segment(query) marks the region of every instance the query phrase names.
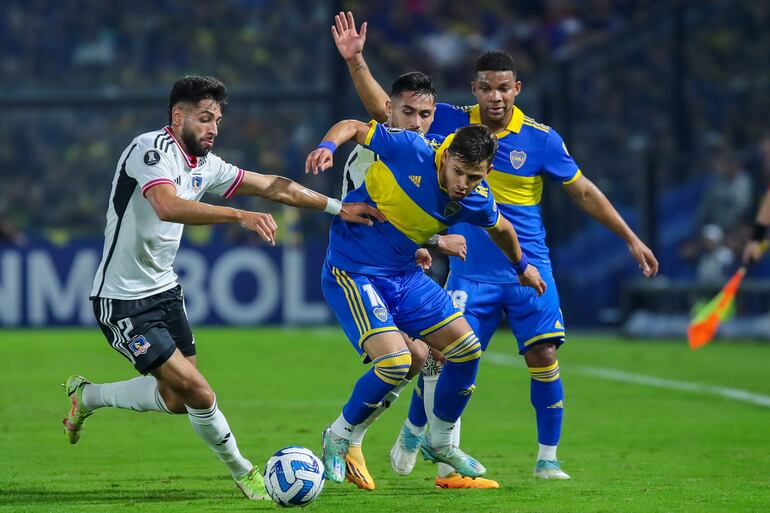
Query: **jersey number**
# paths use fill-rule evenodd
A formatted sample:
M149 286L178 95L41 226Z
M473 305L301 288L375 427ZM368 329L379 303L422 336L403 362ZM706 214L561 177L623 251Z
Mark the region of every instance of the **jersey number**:
M386 321L388 317L387 309L381 298L377 293L372 285L367 283L362 286L363 291L366 293L374 315L378 319L382 322Z

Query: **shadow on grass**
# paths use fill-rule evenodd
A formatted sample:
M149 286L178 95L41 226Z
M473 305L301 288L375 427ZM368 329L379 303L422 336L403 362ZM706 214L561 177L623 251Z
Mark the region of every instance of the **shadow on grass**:
M274 509L273 501L249 501L234 489L230 494L220 489L214 490L197 487L190 489L161 489L145 490L113 488L108 485L101 489L58 490L35 488L26 488L0 489L0 505L7 506L30 507L59 504L63 507L67 505L95 506L104 505L172 504L173 503L193 505L197 503L210 505L219 504L237 506L239 502L244 506L254 507L264 503L265 509ZM213 506L206 509L218 509Z

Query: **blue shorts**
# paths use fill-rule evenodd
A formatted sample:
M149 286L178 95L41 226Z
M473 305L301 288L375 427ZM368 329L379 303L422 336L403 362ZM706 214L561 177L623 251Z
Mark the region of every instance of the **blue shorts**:
M564 342L565 332L564 322L560 308L558 294L552 273L544 272L542 277L547 287L545 294L538 297L534 289L517 284L505 283L489 283L466 279L450 273L445 287L450 294L455 305L463 312L471 327L479 338L483 351L486 349L500 322L502 312L506 313L509 325L517 341L520 355L524 353L530 346L544 340L548 340L559 346Z
M448 293L416 266L415 271L389 276L374 276L347 272L325 263L322 273L322 290L327 302L335 314L346 335L365 363L370 361L363 349L364 342L374 334L390 331L403 331L415 339L436 331L463 315L454 305Z

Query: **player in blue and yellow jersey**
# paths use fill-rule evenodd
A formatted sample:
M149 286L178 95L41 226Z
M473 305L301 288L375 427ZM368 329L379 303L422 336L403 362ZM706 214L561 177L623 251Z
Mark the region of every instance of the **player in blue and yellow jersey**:
M536 299L524 288L519 286L510 266L482 232L466 225L451 226L449 232L466 236L468 250L466 260L450 259L451 273L446 287L460 306L486 349L504 311L529 369L531 378L531 400L536 412L539 447L535 471L536 478L569 479L556 458L556 449L561 435L564 391L555 350L565 341L565 330L545 239L545 231L539 207L544 178L561 182L569 195L580 207L623 239L646 277L657 274L658 263L651 251L628 226L600 190L582 173L569 154L563 141L556 131L526 116L513 104L521 89L513 59L505 52L487 52L477 60L472 90L479 104L469 107L456 107L438 103L430 134L446 134L469 123L485 125L495 132L500 144L488 182L503 215L515 226L525 253L538 268L549 285L546 294ZM359 65L350 68L359 95L374 119L382 119L385 94L371 75L361 53L350 57ZM393 466L407 474L413 467L417 452L410 440L421 436L423 427L407 419L391 454ZM432 380L425 376L425 392L421 395L414 394L410 412L420 410L414 404L431 398ZM436 485L452 487L452 482L441 478L453 472L449 466L440 466ZM425 403L425 411L430 412L430 405Z
M543 294L545 286L537 270L528 263L520 248L514 228L501 214L484 181L489 171L498 142L489 129L480 125L465 127L448 136L440 146L427 140L419 133L350 120L337 123L326 135L319 147L307 157L306 171L315 173L330 168L337 145L354 139L379 155L361 186L348 194L346 201L356 198L377 208L388 221L358 230L333 221L322 279L322 290L344 331L364 362L374 364L357 382L341 414L325 431L323 459L328 478L341 483L345 477L345 458L353 431L380 405L387 393L401 381L410 367L411 358L400 330L440 351L447 360L437 385L432 428L423 446L427 459L452 465L461 474L472 477L484 475L485 467L451 443L451 433L473 390L481 348L476 336L444 290L429 278L414 263L415 251L432 236L452 225L466 223L484 228L516 269L520 282Z
M427 130L432 122L437 93L429 76L419 72L409 72L398 77L392 84L390 94L390 104L386 107L389 112L387 123L387 127L423 132ZM428 354L428 346L420 340L413 340L404 333L404 339L411 354L412 364L406 377L384 398L383 405L372 413L363 423L357 425L350 440L350 444L346 458L346 479L360 488L367 490L375 490L376 484L367 467L362 447L364 438L369 427L399 396L401 392L423 368ZM371 166L378 158L374 152L361 145L356 145L349 155L344 166L343 199L351 191L361 186ZM464 258L466 251L465 238L460 235L437 235L428 240L426 246L433 247L442 254ZM416 254L417 263L425 268L430 268L431 256L427 249L421 247ZM335 38L339 48L345 48L346 38ZM340 28L340 33L345 33L342 21L338 15L337 22ZM477 484L489 481L482 478L474 478L473 482ZM421 377L417 384L418 390L422 389Z

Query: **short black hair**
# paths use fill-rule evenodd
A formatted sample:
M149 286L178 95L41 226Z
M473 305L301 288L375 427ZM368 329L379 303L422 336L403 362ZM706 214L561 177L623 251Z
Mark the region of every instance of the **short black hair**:
M171 113L174 106L181 102L187 102L195 104L204 99L211 99L223 107L227 104L228 97L227 90L224 84L216 78L209 76L186 76L176 81L172 87L169 97L168 109L169 121L171 125Z
M491 163L498 148L498 140L489 128L484 125L479 124L475 124L460 128L456 131L453 139L446 151L450 154L458 159L465 164L475 166L480 164L485 161Z
M515 77L517 74L517 70L515 62L511 55L503 51L487 51L480 55L476 60L474 72L477 73L483 71L511 71Z
M394 97L404 92L414 92L421 96L429 96L435 101L437 97L437 92L430 76L420 71L413 71L401 75L392 83L390 96Z

